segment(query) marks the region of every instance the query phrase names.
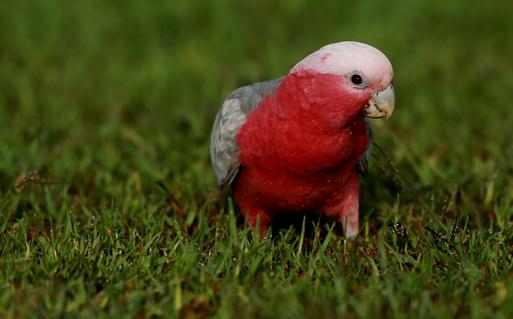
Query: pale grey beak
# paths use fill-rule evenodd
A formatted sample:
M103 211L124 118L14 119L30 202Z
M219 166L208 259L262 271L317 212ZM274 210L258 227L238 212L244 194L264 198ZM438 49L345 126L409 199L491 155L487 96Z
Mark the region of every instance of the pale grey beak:
M395 94L394 89L391 83L387 88L381 91L375 92L372 96L372 98L368 101L361 114L366 117L373 118L384 118L388 119L393 113L395 105Z

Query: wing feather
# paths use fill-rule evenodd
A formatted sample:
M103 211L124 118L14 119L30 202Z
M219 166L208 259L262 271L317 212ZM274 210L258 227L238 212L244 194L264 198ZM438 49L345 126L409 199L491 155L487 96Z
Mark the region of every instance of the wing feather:
M236 142L236 136L241 126L245 123L250 112L254 110L260 103L263 98L273 93L284 77L281 77L273 80L257 83L237 89L230 94L223 103L220 111L216 116L211 134L210 152L211 160L219 185L222 186L232 183L238 173L240 165L238 157L239 151L239 147Z

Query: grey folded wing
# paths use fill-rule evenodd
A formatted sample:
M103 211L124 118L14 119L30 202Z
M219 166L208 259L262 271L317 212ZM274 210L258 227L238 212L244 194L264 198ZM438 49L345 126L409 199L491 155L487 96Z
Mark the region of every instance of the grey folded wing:
M222 186L232 183L238 173L240 165L238 157L239 153L239 147L236 141L237 134L241 126L246 122L248 114L257 107L264 98L274 92L284 77L257 83L237 89L230 94L225 100L220 110L215 119L211 133L210 148L210 155L213 168L219 185Z
M371 124L367 118L365 118L365 123L368 139L368 143L365 151L361 156L357 164L356 169L360 174L364 176L367 174L368 170L368 163L371 153L373 136Z

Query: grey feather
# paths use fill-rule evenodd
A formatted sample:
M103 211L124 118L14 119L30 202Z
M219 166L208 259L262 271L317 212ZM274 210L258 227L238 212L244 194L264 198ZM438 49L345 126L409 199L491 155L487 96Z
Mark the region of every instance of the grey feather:
M236 142L236 136L241 126L246 122L248 114L258 106L262 99L274 92L284 77L254 84L236 89L224 101L220 111L216 116L211 134L210 152L211 160L218 183L221 186L232 183L238 173L240 164L238 159L239 151L239 147Z
M367 174L368 170L368 163L371 153L373 136L372 129L370 122L366 117L365 119L365 123L368 139L368 143L365 151L361 156L357 164L356 168L359 173L364 176Z

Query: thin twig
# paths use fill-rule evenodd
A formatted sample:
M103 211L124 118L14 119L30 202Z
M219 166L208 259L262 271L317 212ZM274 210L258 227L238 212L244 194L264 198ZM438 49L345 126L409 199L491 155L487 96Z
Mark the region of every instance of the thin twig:
M404 179L400 174L398 169L384 151L377 143L373 142L373 145L379 152L384 158L384 160L378 156L373 152L373 157L379 161L381 165L380 166L382 170L386 173L388 173L387 168L392 172L393 181L404 189L404 188L414 196L415 200L421 204L432 216L442 227L445 231L446 230L445 226L437 215L433 212L432 207L428 204L411 183Z

